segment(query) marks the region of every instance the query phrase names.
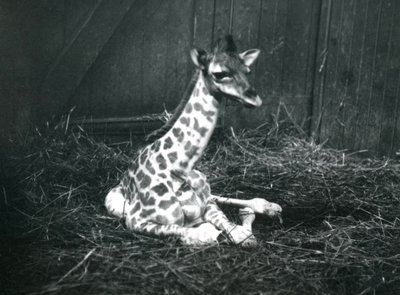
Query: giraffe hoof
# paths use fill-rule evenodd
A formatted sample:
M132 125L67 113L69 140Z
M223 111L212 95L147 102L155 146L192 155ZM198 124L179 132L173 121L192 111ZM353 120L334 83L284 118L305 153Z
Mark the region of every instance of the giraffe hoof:
M240 244L242 246L246 248L250 248L258 246L258 242L254 235L252 235L250 236Z
M255 212L259 214L263 214L266 215L270 217L274 217L278 215L282 212L282 210L281 206L275 203L269 202L267 200L260 198L253 198L255 199L250 200L251 209Z
M204 223L199 226L195 228L190 228L188 234L181 238L182 243L186 245L200 246L218 244L218 236L220 235L221 231L216 229L212 224L208 223Z
M243 226L237 225L231 229L228 233L230 239L233 243L247 247L254 246L256 246L258 243L255 237L252 232L252 231L245 227Z

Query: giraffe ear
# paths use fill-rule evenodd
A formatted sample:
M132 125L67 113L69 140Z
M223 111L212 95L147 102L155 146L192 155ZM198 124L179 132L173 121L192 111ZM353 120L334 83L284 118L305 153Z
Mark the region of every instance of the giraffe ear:
M244 64L248 67L252 64L253 64L255 60L256 60L260 53L260 50L258 49L249 49L239 54L240 58L243 60Z
M202 70L206 68L206 61L207 53L206 51L201 49L193 48L190 53L191 58L196 67Z

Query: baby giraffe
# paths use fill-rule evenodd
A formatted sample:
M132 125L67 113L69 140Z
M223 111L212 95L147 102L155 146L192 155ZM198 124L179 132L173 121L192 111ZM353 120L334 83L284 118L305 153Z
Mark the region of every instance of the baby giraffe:
M109 213L125 219L127 227L136 232L154 236L177 236L184 244L199 245L218 243L218 237L222 231L232 243L250 246L257 245L257 241L252 233L251 224L254 219L254 213L265 214L272 217L278 216L282 210L280 206L260 198L249 200L231 199L212 195L205 175L194 169L209 141L217 122L219 108L223 97L237 101L248 107L259 107L262 102L256 91L249 83L247 76L250 71L249 67L259 55L259 49L253 49L238 53L231 36L228 35L218 41L212 53L196 49L191 50L191 58L198 71L197 80L190 97L179 116L168 132L140 151L137 158L131 162L120 183L109 192L104 202ZM242 208L240 212L245 215L242 225L237 225L230 221L220 209L216 203L236 205Z

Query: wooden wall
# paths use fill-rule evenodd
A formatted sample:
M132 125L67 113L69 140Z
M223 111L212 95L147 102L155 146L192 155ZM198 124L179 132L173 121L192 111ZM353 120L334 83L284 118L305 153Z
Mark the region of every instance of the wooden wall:
M391 155L400 148L399 110L400 54L400 20L400 2L393 0L159 0L77 0L51 1L41 0L37 2L48 9L42 12L48 22L42 22L40 45L36 43L34 53L41 53L37 65L30 68L38 69L31 85L30 95L26 95L37 122L47 120L52 116L68 112L71 107L76 106L73 116L93 118L120 118L172 110L181 98L194 70L189 57L189 50L194 45L208 50L215 39L229 31L233 33L239 49L260 48L262 53L255 66L252 79L265 104L258 110L247 110L236 104L228 102L224 107L223 124L253 128L269 119L277 112L279 104L284 103L293 118L320 141L327 141L332 146L352 150L367 149L381 155Z
M400 2L392 0L335 0L333 1L323 1L320 30L316 83L317 87L314 99L314 111L313 116L315 133L322 140L329 139L334 146L345 149L356 150L367 149L377 154L384 155L391 155L400 149L399 108L400 62Z
M76 1L67 1L66 28L73 28L80 33L59 58L43 88L43 97L52 98L53 108L59 110L59 106L63 105L62 111L66 112L71 106L77 105L74 115L98 118L111 117L122 117L161 112L165 109L171 110L178 103L182 96L194 70L189 57L190 47L197 46L209 50L214 40L230 31L235 37L238 47L242 50L257 47L263 51L257 63L253 80L264 100L262 109L249 111L235 104L227 103L224 123L240 126L253 126L263 123L271 112L275 112L279 102L284 102L295 118L302 122L307 118L312 84L313 59L315 48L313 44L317 30L316 19L318 15L318 0L257 0L253 1L239 0L175 0L171 1L155 0L149 1L127 1L123 9L114 4L114 10L121 10L121 16L113 22L112 30L107 31L102 27L95 29L111 9L104 4L109 1L92 1L92 6ZM102 43L97 48L94 43ZM102 35L104 40L98 41Z

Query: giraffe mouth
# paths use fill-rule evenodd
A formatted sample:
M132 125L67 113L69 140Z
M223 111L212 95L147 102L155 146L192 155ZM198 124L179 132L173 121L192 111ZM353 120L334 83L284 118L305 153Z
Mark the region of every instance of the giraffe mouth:
M242 103L245 107L252 108L260 107L262 105L262 101L260 97L257 95L256 97L252 98L239 98L238 101Z
M253 97L246 97L233 95L225 93L223 94L229 99L231 99L238 102L242 104L246 107L249 108L254 108L259 107L262 105L262 101L260 97L257 95Z

